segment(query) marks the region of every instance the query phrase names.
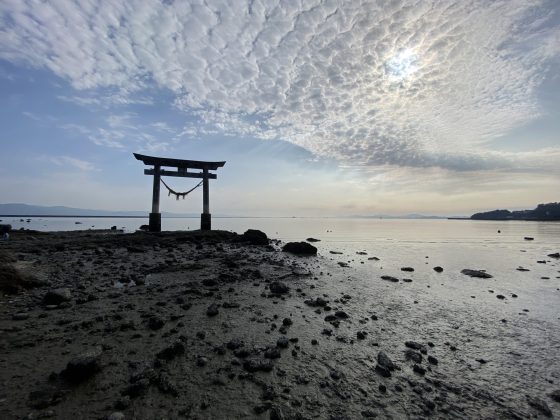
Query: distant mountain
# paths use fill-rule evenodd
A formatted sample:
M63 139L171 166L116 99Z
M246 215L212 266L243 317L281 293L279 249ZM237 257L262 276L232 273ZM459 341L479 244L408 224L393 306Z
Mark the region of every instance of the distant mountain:
M512 211L506 210L493 210L493 211L477 213L471 216L471 219L476 220L536 220L549 221L560 220L560 203L549 203L545 204L539 204L535 209L531 210Z
M76 208L61 206L41 206L18 203L9 203L7 204L0 204L0 216L6 216L6 215L22 217L31 216L78 216L82 217L86 216L103 217L147 217L147 211L119 211L97 210ZM174 213L162 212L162 217L198 217L200 214L188 213L184 214Z

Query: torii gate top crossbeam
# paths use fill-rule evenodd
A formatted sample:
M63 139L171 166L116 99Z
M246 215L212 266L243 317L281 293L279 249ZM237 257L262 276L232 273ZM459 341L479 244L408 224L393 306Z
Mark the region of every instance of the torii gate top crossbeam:
M151 165L163 167L174 167L184 169L190 168L195 169L217 170L219 167L223 167L226 163L225 161L217 162L196 161L192 160L187 160L168 158L155 157L143 155L134 152L135 159L142 161L145 165Z

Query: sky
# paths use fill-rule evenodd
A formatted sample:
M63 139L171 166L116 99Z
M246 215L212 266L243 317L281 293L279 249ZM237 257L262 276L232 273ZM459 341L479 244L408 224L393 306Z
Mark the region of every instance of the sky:
M538 203L560 201L560 0L402 0L242 1L104 0L0 1L0 202L118 210L150 210L152 181L132 153L196 160L227 161L210 185L211 213L248 216L322 216L418 213L440 215L468 215L480 210L534 208ZM162 195L161 210L196 214L202 208L202 192L198 188L183 201ZM198 180L167 177L166 182L177 191L190 190Z

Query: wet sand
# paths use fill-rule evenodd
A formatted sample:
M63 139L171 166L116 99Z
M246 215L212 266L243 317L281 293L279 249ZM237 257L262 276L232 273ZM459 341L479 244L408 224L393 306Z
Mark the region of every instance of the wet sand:
M50 233L16 231L0 250L13 256L15 268L35 278L35 287L0 297L2 312L0 316L0 418L138 418L260 419L461 418L547 418L560 411L559 329L558 322L538 322L527 317L506 320L500 311L478 311L449 304L425 291L417 295L404 288L419 282L410 272L403 271L396 281L368 278L333 254L302 258L282 251L280 242L254 246L240 241L239 235L223 232L178 232L158 234L95 231ZM376 263L367 255L355 255L365 264ZM556 262L551 261L551 274L558 270ZM413 284L402 280L413 277Z

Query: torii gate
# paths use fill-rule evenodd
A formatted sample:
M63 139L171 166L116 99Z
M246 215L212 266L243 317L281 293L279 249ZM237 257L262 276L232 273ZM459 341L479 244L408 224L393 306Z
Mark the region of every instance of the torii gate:
M153 165L153 168L144 170L144 175L153 175L153 187L152 210L149 216L149 231L154 232L161 232L161 214L159 210L160 186L161 176L196 178L202 179L203 189L203 211L201 215L201 230L211 230L211 215L209 209L209 179L217 179L217 174L208 172L224 166L226 162L209 162L145 156L134 152L134 157L147 165ZM177 171L172 171L161 168L163 167L170 167L177 168ZM188 169L199 169L203 172L189 172ZM186 193L181 194L186 196Z

